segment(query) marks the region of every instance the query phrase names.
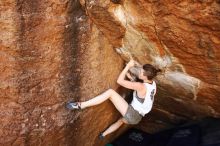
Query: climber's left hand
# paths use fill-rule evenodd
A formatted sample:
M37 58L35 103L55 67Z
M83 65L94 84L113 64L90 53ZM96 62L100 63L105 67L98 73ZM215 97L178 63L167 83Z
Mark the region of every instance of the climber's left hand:
M129 61L127 65L129 68L135 66L137 64L133 59Z

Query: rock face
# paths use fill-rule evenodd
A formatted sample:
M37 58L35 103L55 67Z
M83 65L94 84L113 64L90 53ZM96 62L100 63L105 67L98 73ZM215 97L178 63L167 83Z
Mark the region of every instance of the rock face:
M123 131L123 128L103 141L97 140L97 135L121 116L108 100L103 104L80 111L69 112L64 107L64 103L69 100L87 100L101 93L110 88L114 89L124 95L129 94L129 90L125 90L116 84L116 79L123 68L124 62L132 58L136 60L141 64L150 63L162 69L163 73L157 77L158 89L152 112L145 117L137 127L152 133L165 127L207 116L220 117L220 36L220 6L219 1L199 1L195 2L181 1L171 1L165 0L161 1L125 0L104 1L100 0L82 0L78 1L58 0L35 1L5 0L0 3L0 93L0 144L5 146L36 145L55 145L94 146L101 145L114 138Z
M140 40L136 39L138 43L134 43L133 47L138 54L133 56L143 63L149 62L154 64L163 69L164 73L158 78L159 84L158 98L156 98L156 107L167 112L178 115L187 119L210 115L215 116L219 116L219 93L220 76L219 72L220 64L219 36L220 32L219 9L220 5L217 1L201 2L196 2L190 3L182 1L178 1L171 3L168 1L156 1L149 3L142 1L136 2L124 1L124 11L127 21L127 25L133 29L127 29L125 37L128 43L130 42L132 37L135 38L133 34L139 36ZM129 45L123 46L130 49ZM130 54L132 54L134 49L131 49ZM146 53L146 57L142 58Z
M0 107L1 118L0 123L0 145L8 146L11 145L15 146L28 145L32 146L37 145L47 146L81 144L80 140L84 139L90 135L90 137L85 143L86 145L93 144L97 134L111 122L119 116L114 109L110 103L106 103L98 108L87 110L85 114L70 112L64 108L64 103L69 100L86 100L100 93L109 88L117 89L118 87L115 81L123 66L123 61L115 51L107 39L90 20L78 1L10 1L0 2L1 6L1 13L0 30L1 34L0 55L0 91L1 102ZM94 109L97 114L106 111L103 115L99 114L91 116ZM85 131L88 133L80 139L76 140L78 136L84 135ZM87 122L81 124L79 117ZM88 130L90 122L94 122L92 127ZM103 117L107 120L100 124ZM76 126L75 122L80 122Z
M80 10L80 6L78 2L58 1L21 1L10 0L1 2L1 7L1 44L0 71L1 75L0 92L1 101L0 108L1 113L0 128L0 145L52 145L64 145L69 143L65 138L66 130L65 126L70 120L67 115L68 114L63 107L62 104L66 99L75 96L74 92L75 86L79 84L79 80L73 71L76 67L76 60L78 49L77 42L77 36L74 35L78 33L79 26L75 21L75 17L84 13Z

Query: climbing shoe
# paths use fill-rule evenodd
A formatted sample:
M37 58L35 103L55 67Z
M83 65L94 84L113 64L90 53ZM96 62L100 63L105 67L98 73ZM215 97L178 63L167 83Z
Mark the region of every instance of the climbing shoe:
M81 105L80 102L67 102L66 104L66 108L70 110L79 109L81 109Z
M101 140L105 139L104 138L103 133L100 133L99 138Z

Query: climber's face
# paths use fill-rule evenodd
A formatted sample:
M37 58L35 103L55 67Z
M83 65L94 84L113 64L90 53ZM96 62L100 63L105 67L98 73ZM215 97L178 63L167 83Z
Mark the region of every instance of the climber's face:
M144 69L141 68L139 74L139 79L144 80L148 79L147 78L144 74Z

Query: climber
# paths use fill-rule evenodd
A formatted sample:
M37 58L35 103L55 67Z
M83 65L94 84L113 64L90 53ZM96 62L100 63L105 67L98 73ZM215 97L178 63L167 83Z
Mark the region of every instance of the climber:
M124 79L127 74L128 78L132 79L130 75L131 74L128 74L129 69L138 64L134 60L130 60L129 62L120 74L117 80L117 83L126 88L134 90L133 95L133 99L131 103L132 104L128 104L117 92L112 89L109 89L101 94L87 101L81 102L67 102L66 107L66 108L71 110L78 109L84 109L91 106L97 105L103 102L108 99L110 99L110 100L121 114L123 116L114 123L108 127L105 131L100 133L99 138L102 139L107 135L117 130L123 123L128 124L138 124L142 118L143 117L151 110L153 104L154 98L154 96L156 92L156 84L154 80L153 82L153 78L157 75L157 73L161 71L160 69L157 69L153 66L149 64L146 64L141 67L140 70L138 77L142 82L132 82L128 80Z

